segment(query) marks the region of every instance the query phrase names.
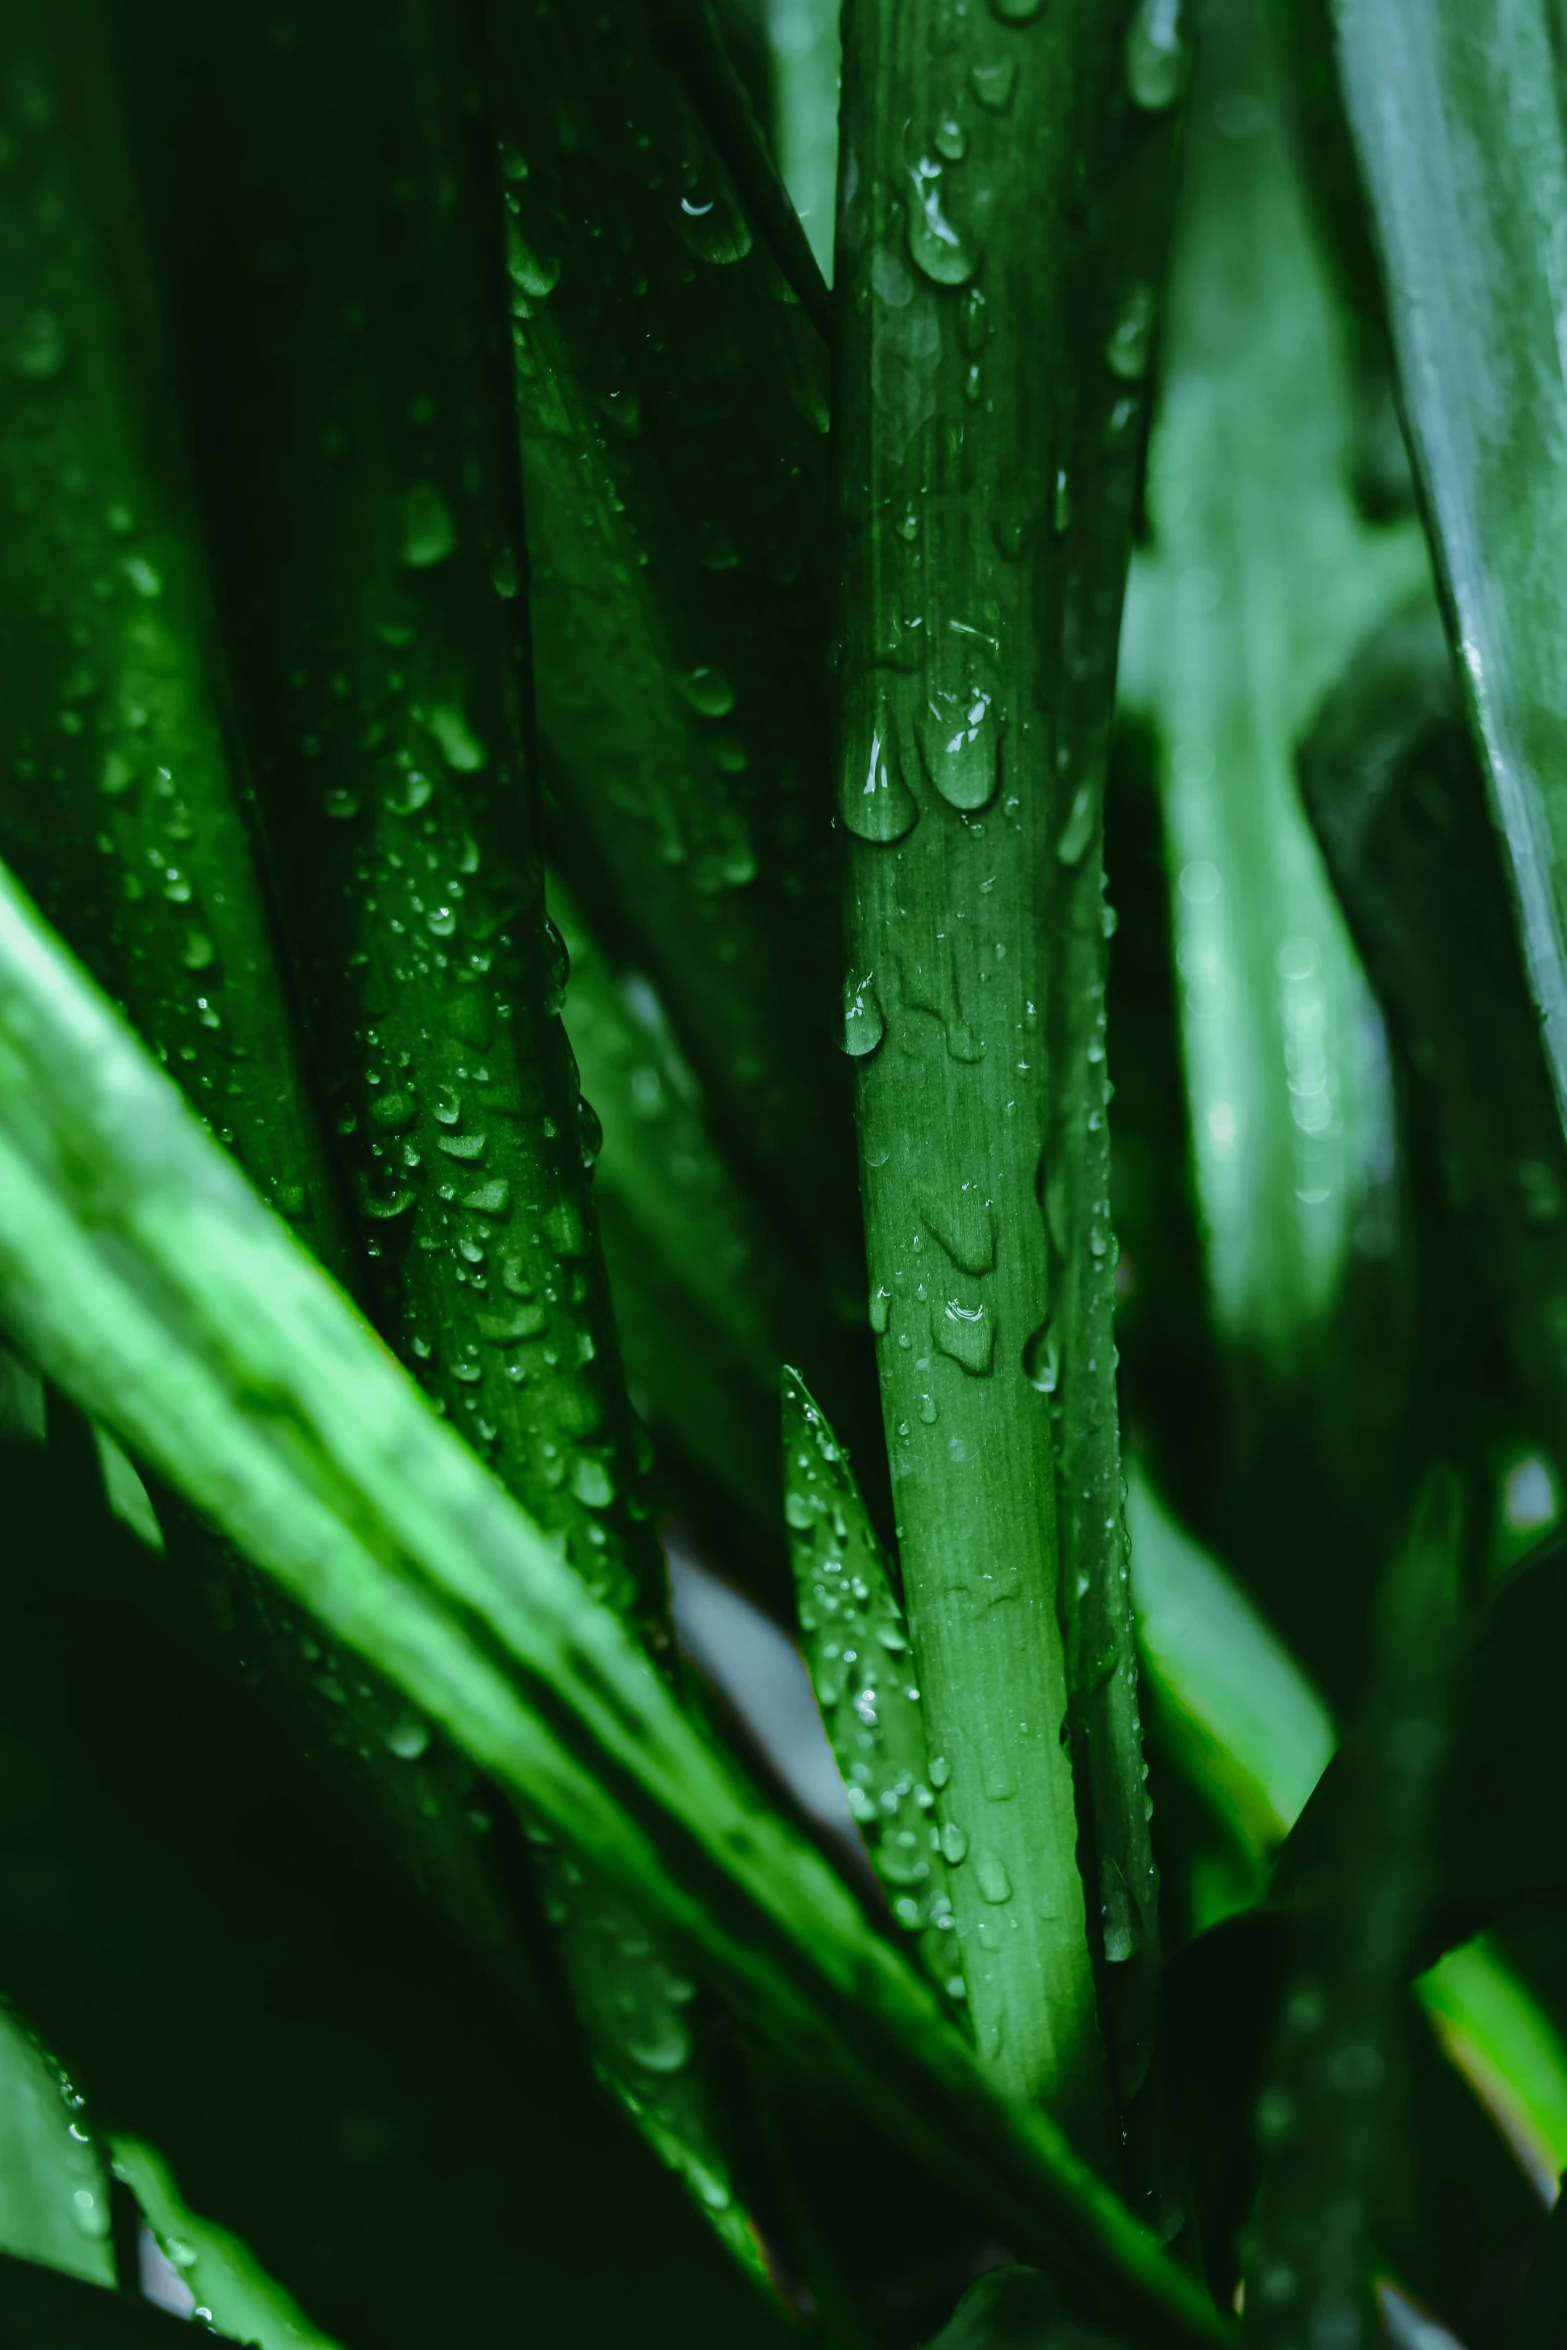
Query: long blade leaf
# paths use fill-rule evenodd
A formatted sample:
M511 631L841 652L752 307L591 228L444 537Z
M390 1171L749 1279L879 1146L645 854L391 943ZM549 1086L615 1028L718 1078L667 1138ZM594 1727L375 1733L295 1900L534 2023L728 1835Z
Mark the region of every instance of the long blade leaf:
M899 2128L929 2159L982 2189L1019 2244L1041 2246L1092 2304L1135 2313L1151 2344L1223 2339L1225 2324L1037 2113L998 2104L929 1993L870 1928L828 1867L765 1810L696 1730L613 1617L596 1604L260 1204L7 880L0 887L0 1312L45 1368L220 1522L233 1538L558 1829L685 1936L727 1997Z

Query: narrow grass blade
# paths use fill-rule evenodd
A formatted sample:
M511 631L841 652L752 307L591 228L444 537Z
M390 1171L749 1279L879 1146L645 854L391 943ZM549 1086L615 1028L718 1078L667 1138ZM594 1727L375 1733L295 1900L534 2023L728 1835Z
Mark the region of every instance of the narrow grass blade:
M918 1936L918 1954L932 1980L954 2001L966 1998L963 1954L955 1933L947 1860L964 1858L950 1832L944 1840L934 1818L936 1792L947 1780L947 1761L928 1750L907 1619L893 1586L891 1570L842 1448L796 1373L786 1369L783 1375L784 1515L788 1525L800 1628L812 1684L856 1820L899 1927Z
M115 2263L110 2237L109 2183L97 2143L84 2124L84 2100L60 2066L49 2056L11 2009L0 2004L0 2251L103 2285L115 2283Z
M7 880L0 889L0 1316L55 1379L181 1488L324 1623L402 1685L411 1701L688 1942L725 1995L804 2062L896 2127L925 2158L985 2197L1012 2241L1046 2254L1083 2302L1140 2324L1150 2347L1224 2338L1225 2324L1037 2111L999 2103L928 1991L869 1926L833 1872L761 1806L696 1729L616 1619L584 1590L540 1529L520 1513L266 1211Z
M709 1094L731 1153L748 1164L800 1245L826 1264L835 1305L858 1300L846 1071L823 1047L837 1020L837 886L829 826L825 614L827 353L763 247L728 171L654 42L651 14L638 0L617 0L601 39L584 49L576 10L555 0L496 0L490 29L503 160L540 728L553 803L552 854L607 946L649 973Z
M968 1856L951 1878L978 2047L1011 2091L1047 2097L1092 2142L1105 2115L1092 1954L1103 1948L1123 2091L1145 2062L1153 1909L1120 1532L1109 1315L1113 1254L1105 1192L1101 805L1115 650L1184 36L1168 12L860 3L847 16L839 237L842 821L851 836L849 1007L870 1273L902 1567L932 1745L952 1764L939 1815ZM1058 1735L1070 1701L1097 1849L1085 1913L1070 1758ZM1141 1949L1133 2001L1119 2000L1114 1973Z
M1567 582L1559 556L1567 517L1567 401L1560 362L1558 221L1567 205L1567 154L1559 19L1545 0L1512 0L1483 14L1444 0L1333 0L1341 80L1381 253L1403 405L1470 717L1486 774L1493 815L1505 838L1524 952L1560 1108L1567 1109L1567 906L1561 879L1567 844L1560 647Z
M259 815L326 1094L336 1090L375 1323L475 1448L557 1539L574 1574L669 1649L662 1562L646 1509L587 1182L598 1139L559 1020L565 958L547 922L526 736L516 461L505 331L498 180L474 161L467 113L475 61L449 12L411 7L389 35L377 7L339 10L306 50L283 52L249 19L192 24L177 5L164 11L139 100L209 522L217 548L237 695L256 754ZM733 2192L713 2088L695 2047L689 1985L618 1896L543 1840L547 1904L604 2078L744 2261L760 2258ZM266 258L278 238L297 254L280 277ZM322 350L331 350L329 418L322 413ZM180 134L187 102L204 123L198 140Z
M1424 602L1372 633L1329 698L1301 755L1301 784L1334 880L1431 1131L1434 1182L1453 1230L1444 1301L1432 1332L1454 1394L1464 1395L1475 1381L1476 1349L1488 1346L1491 1311L1499 1316L1525 1431L1567 1462L1567 1151L1509 902L1505 855L1492 823L1445 636L1434 603ZM1495 1412L1497 1380L1488 1380L1482 1411ZM1464 1311L1464 1284L1475 1283L1482 1295Z
M1439 1472L1427 1483L1405 1553L1391 1568L1382 1598L1379 1657L1353 1804L1343 1819L1332 1885L1320 1911L1303 1920L1272 2073L1257 2107L1264 2162L1247 2263L1247 2341L1292 2346L1303 2338L1360 2341L1371 2331L1369 2200L1388 2145L1388 2083L1395 2017L1421 1912L1427 1844L1444 1744L1447 1685L1457 1646L1459 1581L1465 1537L1462 1494L1450 1472Z
M242 2242L226 2229L198 2217L183 2200L166 2163L152 2148L135 2139L118 2137L112 2142L116 2173L128 2183L157 2242L217 2331L265 2350L337 2350L330 2337L313 2325L282 2286L269 2276Z

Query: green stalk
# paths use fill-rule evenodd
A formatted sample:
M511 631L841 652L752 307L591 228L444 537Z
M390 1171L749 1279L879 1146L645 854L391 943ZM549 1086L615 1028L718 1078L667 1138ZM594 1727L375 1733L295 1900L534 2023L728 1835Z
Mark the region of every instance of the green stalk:
M578 10L560 0L498 0L492 14L495 95L501 127L540 729L552 802L552 853L590 920L651 978L711 1099L728 1150L784 1219L797 1248L825 1263L835 1305L858 1292L846 1077L821 1046L834 1021L836 886L829 833L823 577L827 512L825 349L767 252L677 76L659 61L652 12L637 0L616 0L600 39L584 45Z
M471 152L466 112L472 68L460 20L412 1L395 16L340 10L299 51L278 49L261 25L163 11L140 104L226 614L237 693L256 762L260 819L324 1091L335 1098L344 1172L358 1206L372 1319L469 1442L550 1531L583 1585L635 1621L656 1652L670 1647L662 1560L647 1517L586 1175L597 1141L560 1021L565 955L548 925L527 754L519 535L497 188ZM690 1985L628 1908L564 1854L545 1852L546 1904L599 2071L663 2159L679 2170L731 2249L755 2268L761 2257L732 2187L710 2078L696 2051ZM200 135L178 130L180 94L184 74L204 76Z
M11 496L0 552L0 847L212 1128L340 1282L357 1289L360 1270L306 1091L253 853L246 768L228 702L139 207L112 85L103 17L91 7L21 3L5 19L6 129L16 153L0 206L0 341L32 358L0 373L0 467ZM301 1657L308 1629L163 1496L175 1571L146 1579L149 1609L205 1610L209 1599L240 1627L267 1705L287 1734L326 1758L333 1781L515 1985L521 1956L469 1818L468 1772L449 1755L396 1754L419 1736L398 1694L352 1675L324 1696L333 1661Z
M814 2072L866 2105L955 2183L983 2199L1010 2240L1051 2260L1081 2301L1140 2329L1149 2349L1226 2338L1227 2326L1036 2109L1001 2104L928 1991L869 1926L834 1872L763 1806L698 1730L615 1616L583 1589L544 1530L518 1510L267 1211L8 880L0 881L0 1319L49 1375L183 1490L309 1609L392 1678L501 1782L680 1933L730 1999Z
M1109 1308L1113 1255L1104 1185L1102 786L1162 207L1184 54L1166 11L857 2L847 19L840 221L843 821L852 836L849 1008L872 1296L903 1573L932 1748L951 1768L938 1808L956 1850L952 1893L978 2047L1013 2094L1047 2097L1086 2141L1102 2140L1106 2097L1096 2035L1093 1950L1115 1965L1151 1945L1152 1900L1119 1509ZM1086 1928L1071 1761L1060 1740L1070 1701L1092 1824L1093 1941ZM1122 2088L1135 2086L1146 2030L1142 2015L1117 2034Z
M1446 0L1333 0L1340 76L1380 248L1402 401L1467 706L1496 822L1506 841L1516 913L1560 1111L1567 1113L1567 771L1560 648L1567 615L1567 389L1560 365L1557 224L1567 206L1567 146L1558 15L1544 0L1506 0L1483 14Z

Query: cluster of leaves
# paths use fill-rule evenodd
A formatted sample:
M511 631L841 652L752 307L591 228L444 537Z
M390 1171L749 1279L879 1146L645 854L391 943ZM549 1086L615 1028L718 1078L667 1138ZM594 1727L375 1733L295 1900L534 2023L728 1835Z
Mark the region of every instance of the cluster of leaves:
M1544 0L1113 0L490 0L204 9L187 0L12 0L0 19L0 1438L9 1539L0 1710L0 2333L24 2349L170 2342L182 2316L264 2348L646 2338L891 2350L1187 2350L1240 2332L1268 2350L1544 2344L1563 2330L1567 1987L1554 1700L1567 1617L1557 1464L1567 1465L1567 887L1558 887L1562 431L1554 227L1567 200L1561 66Z

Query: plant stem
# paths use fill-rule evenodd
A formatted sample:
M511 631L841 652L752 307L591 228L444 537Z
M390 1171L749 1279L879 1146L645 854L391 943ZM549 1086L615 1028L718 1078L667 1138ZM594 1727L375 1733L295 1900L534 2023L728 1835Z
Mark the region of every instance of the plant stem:
M1135 1711L1119 1722L1090 1696L1093 1683L1134 1693L1118 1508L1108 1281L1113 1266L1103 1185L1101 796L1159 234L1183 59L1178 29L1148 10L856 0L847 17L839 233L842 604L842 818L853 837L848 1045L856 1056L863 1198L903 1573L949 1850L967 1987L981 2053L1013 2094L1046 2097L1088 2144L1105 2145L1106 2100L1089 1937L1070 1756L1061 1743L1074 1682L1111 1751L1085 1768L1094 1841L1121 1881L1105 1954L1126 1957L1152 1901ZM1064 1380L1060 1503L1048 1397Z

